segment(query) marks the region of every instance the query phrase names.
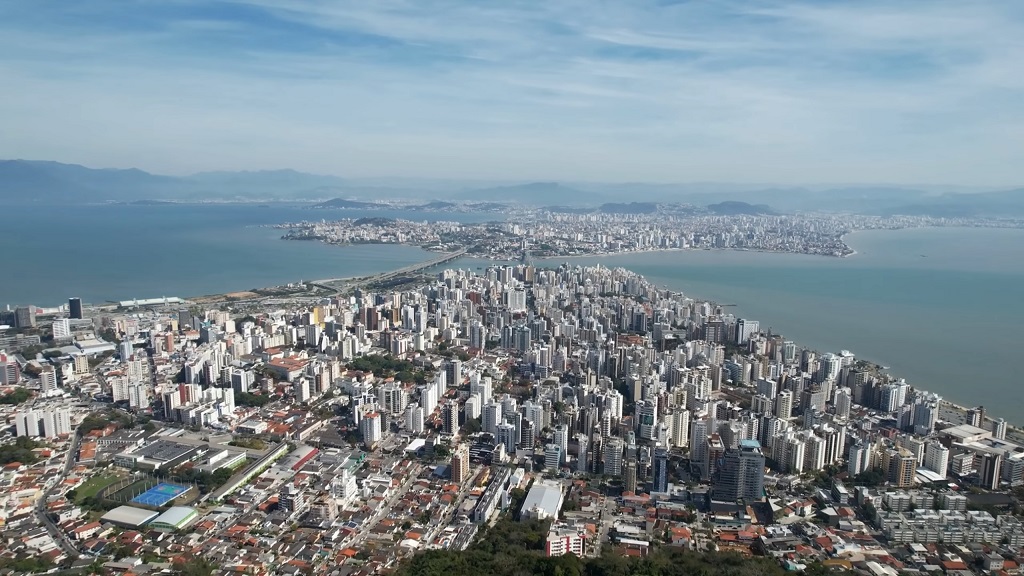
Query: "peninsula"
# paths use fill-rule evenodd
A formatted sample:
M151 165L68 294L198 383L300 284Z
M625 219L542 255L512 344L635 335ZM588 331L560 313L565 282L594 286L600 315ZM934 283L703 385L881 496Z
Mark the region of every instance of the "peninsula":
M286 240L312 240L338 245L374 243L415 245L431 251L446 252L464 250L471 256L507 261L529 258L553 258L679 249L730 249L809 254L844 258L856 252L843 240L846 234L859 230L946 226L1023 227L1024 221L1010 219L940 218L909 216L887 217L821 214L793 215L756 214L715 214L652 204L651 212L559 212L548 209L510 212L507 220L472 223L449 221L409 220L379 217L299 222L277 225Z
M578 561L556 559L569 553L595 567L615 556L731 551L764 556L768 566L800 570L835 564L868 571L897 555L926 569L937 545L964 561L958 547L1001 542L984 561L1013 558L1024 541L1024 527L1014 514L1024 481L1024 437L1005 421L986 418L984 409L956 406L844 351L819 353L728 313L725 307L666 290L623 268L521 265L423 275L412 269L330 284L305 283L203 299L131 300L95 308L74 299L54 312L19 307L11 313L18 334L0 343L6 419L14 425L2 448L13 494L33 506L9 513L6 529L29 535L4 562L22 572L99 564L106 570L133 567L278 573L298 565L307 573L332 574L340 564L368 573L429 570L495 543L490 531L517 532L516 521L538 539L515 554L538 567ZM163 533L158 544L145 534Z

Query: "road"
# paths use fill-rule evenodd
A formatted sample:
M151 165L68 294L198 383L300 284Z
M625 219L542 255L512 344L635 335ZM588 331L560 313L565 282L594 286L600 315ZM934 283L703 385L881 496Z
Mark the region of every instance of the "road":
M333 284L344 283L346 288L353 288L375 282L379 282L403 275L409 274L433 267L456 259L466 254L468 250L464 248L454 252L442 254L435 258L395 270L358 279L350 278L338 278L318 280L307 282L309 284L326 290L337 291L340 287Z
M473 486L471 482L463 482L456 496L453 500L453 504L438 521L434 527L428 531L427 538L423 541L428 545L432 544L442 531L451 526L456 517L461 506L472 490Z
M62 483L68 476L74 464L80 443L80 438L76 432L65 457L65 463L59 476L53 484L42 495L37 502L35 511L40 524L45 527L55 541L69 557L75 558L79 557L79 552L65 534L49 517L46 513L46 504L50 496Z
M617 497L604 496L603 499L598 530L598 536L592 550L593 556L600 556L602 547L607 538L610 530L614 524L618 507Z
M372 529L390 512L395 502L406 494L411 485L417 480L424 467L420 464L414 464L410 470L406 481L398 488L392 491L391 495L386 502L379 506L372 516L365 522L356 535L352 536L352 540L346 545L356 547L364 541L366 536L372 533Z

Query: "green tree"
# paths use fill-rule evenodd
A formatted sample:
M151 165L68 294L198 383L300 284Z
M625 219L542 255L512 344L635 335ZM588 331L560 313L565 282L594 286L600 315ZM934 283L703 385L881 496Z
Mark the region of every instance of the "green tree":
M4 465L16 462L24 464L32 464L38 461L38 458L33 450L42 446L42 444L27 437L22 436L15 439L14 443L0 446L0 465Z
M434 455L435 459L440 460L445 460L450 458L451 452L450 448L448 445L441 443L434 445Z
M4 395L0 396L0 404L11 405L18 405L28 400L32 397L32 393L27 389L23 387L16 387L14 390Z
M218 567L215 563L199 556L190 556L185 560L174 564L173 569L181 576L211 576Z
M478 433L482 430L482 421L478 418L472 418L474 419L469 419L463 424L462 429L465 434L469 435L473 434Z
M17 574L36 573L45 572L49 570L53 567L53 563L48 558L36 556L0 560L0 570L12 570Z
M236 405L248 407L261 407L267 404L273 399L268 395L253 394L248 392L240 392L235 395L235 401Z
M860 485L872 487L883 484L886 480L885 476L881 469L876 468L872 468L854 476L853 481L854 485Z

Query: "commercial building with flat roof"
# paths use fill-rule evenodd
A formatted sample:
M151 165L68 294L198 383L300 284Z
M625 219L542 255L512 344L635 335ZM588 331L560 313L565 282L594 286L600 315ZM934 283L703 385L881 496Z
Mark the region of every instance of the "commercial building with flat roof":
M521 514L522 519L537 519L542 520L550 518L557 518L562 506L563 498L562 483L555 481L547 480L535 481L524 502Z
M128 468L136 468L144 470L150 470L171 469L196 456L199 451L198 447L169 440L160 439L134 451L117 454L114 460L117 465Z
M149 526L156 530L171 532L185 528L198 519L199 516L197 510L191 507L179 506L175 506L170 508L152 520Z
M159 515L157 512L130 506L120 506L108 512L101 517L101 521L123 527L132 529L140 527L148 523Z

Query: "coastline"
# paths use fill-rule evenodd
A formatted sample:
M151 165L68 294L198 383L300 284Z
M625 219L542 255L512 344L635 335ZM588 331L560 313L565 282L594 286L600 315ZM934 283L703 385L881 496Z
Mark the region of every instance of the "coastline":
M626 250L615 252L590 253L574 255L540 256L532 257L537 260L556 260L570 258L583 258L612 257L625 255L673 252L744 252L764 254L776 254L808 256L827 258L844 258L854 255L856 251L839 256L810 252L803 252L772 250L748 248L698 248L687 247L683 248L656 248L636 250Z
M269 294L246 290L227 293L188 297L184 299L186 304L227 304L286 298L301 299L323 297L323 294L298 293L277 295ZM311 285L323 289L331 289L340 294L340 289L323 285L322 282L349 282L358 280L371 281L375 278L384 278L402 270L396 269L361 277L356 276L317 281L306 281L302 284L308 289ZM695 250L690 248L669 248L604 254L595 254L580 256L563 256L541 257L537 260L556 260L562 258L583 258L615 256L620 254L637 253L677 252ZM940 395L942 406L955 413L963 420L971 408ZM889 372L887 367L865 358L858 358L867 364L872 371L885 374L893 378L898 378ZM1024 442L1024 428L1018 423L1007 421L1009 435L1010 431ZM281 289L281 285L272 287L257 289L261 292L269 292ZM996 422L997 419L987 416L981 426ZM719 304L716 300L707 297L703 297L698 300ZM911 384L912 389L925 392L929 390ZM237 299L243 295L252 297L245 300ZM819 351L812 345L807 345L809 349ZM770 251L755 251L763 253L774 253ZM675 293L682 293L677 290L670 290Z

